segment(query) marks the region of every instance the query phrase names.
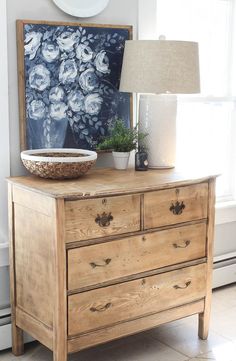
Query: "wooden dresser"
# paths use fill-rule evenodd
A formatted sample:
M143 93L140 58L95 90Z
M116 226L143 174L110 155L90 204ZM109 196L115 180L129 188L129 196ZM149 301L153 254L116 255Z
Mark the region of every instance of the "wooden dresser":
M204 340L208 334L211 298L212 258L212 245L214 226L215 176L191 177L182 175L172 170L151 170L147 172L121 171L109 169L98 169L91 172L84 177L73 181L61 181L45 180L34 177L17 177L9 179L9 217L11 241L11 287L13 342L13 354L18 355L23 353L22 329L27 332L53 351L55 361L66 361L68 354L111 340L152 328L164 323L194 314L199 314L199 336Z

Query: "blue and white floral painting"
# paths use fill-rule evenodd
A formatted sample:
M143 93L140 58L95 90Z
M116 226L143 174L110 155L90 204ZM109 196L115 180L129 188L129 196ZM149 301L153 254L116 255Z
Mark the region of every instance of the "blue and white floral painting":
M100 26L43 24L39 23L24 23L23 31L24 41L24 66L25 88L26 144L27 149L50 148L72 148L95 149L101 138L108 134L109 125L118 117L123 119L130 127L130 95L118 91L120 78L125 40L130 39L130 27L113 28Z

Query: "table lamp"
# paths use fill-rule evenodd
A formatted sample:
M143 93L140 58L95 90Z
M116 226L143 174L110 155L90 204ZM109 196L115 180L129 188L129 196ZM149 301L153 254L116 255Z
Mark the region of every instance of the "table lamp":
M176 149L176 130L177 98L176 94L191 94L200 92L199 60L198 51L198 44L194 42L166 40L128 40L125 45L120 85L120 91L141 93L139 101L139 127L140 131L149 133L145 140L147 148L150 168L173 168L175 165Z

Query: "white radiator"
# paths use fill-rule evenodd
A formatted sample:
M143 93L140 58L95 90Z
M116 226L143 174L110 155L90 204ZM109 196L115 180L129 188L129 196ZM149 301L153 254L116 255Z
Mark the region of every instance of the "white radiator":
M2 350L13 347L12 346L11 337L11 312L10 308L3 308L5 309L0 309L0 350ZM29 335L25 334L24 335L24 341L25 343L33 341L33 340Z
M236 252L231 252L233 253L229 253L222 256L214 257L214 261L213 280L213 288L216 288L227 284L234 283L236 282Z
M12 347L11 346L11 319L10 308L3 308L5 309L0 309L0 350L1 350Z

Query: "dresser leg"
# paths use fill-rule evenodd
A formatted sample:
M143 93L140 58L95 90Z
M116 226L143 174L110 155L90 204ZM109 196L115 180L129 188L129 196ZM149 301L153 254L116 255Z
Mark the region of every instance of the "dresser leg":
M209 326L210 312L204 311L206 312L204 312L200 314L199 315L198 333L199 338L203 339L201 340L206 340L208 337L209 330Z
M67 296L66 273L66 268L67 260L65 242L64 236L65 232L65 221L64 216L65 212L64 207L64 199L59 199L55 201L54 207L54 217L55 221L54 228L55 236L54 251L55 265L54 263L55 273L55 287L54 310L54 319L53 323L54 327L53 344L53 355L54 361L67 361Z
M67 353L65 352L66 350L59 349L61 348L59 346L57 349L53 351L53 361L67 361Z
M19 356L23 354L24 354L24 344L23 335L23 331L14 324L14 322L12 322L12 352L15 356Z

